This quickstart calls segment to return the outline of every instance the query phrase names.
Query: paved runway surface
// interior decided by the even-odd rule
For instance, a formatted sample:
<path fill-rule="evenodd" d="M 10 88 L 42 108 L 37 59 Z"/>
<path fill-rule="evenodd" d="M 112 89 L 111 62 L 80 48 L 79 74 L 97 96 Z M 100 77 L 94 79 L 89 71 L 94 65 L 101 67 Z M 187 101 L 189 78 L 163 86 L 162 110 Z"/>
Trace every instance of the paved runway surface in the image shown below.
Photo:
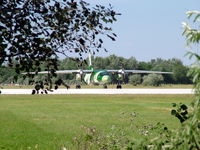
<path fill-rule="evenodd" d="M 60 89 L 56 90 L 53 90 L 53 92 L 49 92 L 48 90 L 48 94 L 192 94 L 194 93 L 192 89 L 67 89 Z M 30 94 L 32 93 L 32 89 L 0 89 L 1 90 L 1 94 Z M 40 95 L 41 93 L 43 91 L 40 91 Z"/>

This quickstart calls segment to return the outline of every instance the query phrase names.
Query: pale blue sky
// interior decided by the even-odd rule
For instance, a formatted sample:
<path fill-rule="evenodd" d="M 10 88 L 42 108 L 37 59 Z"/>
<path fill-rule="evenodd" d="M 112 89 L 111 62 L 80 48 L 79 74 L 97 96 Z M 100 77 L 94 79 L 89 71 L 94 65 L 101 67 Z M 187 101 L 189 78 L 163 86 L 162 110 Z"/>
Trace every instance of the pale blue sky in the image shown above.
<path fill-rule="evenodd" d="M 106 39 L 105 45 L 109 52 L 102 52 L 96 55 L 103 56 L 107 56 L 111 54 L 115 54 L 119 56 L 122 56 L 127 58 L 132 56 L 141 61 L 149 61 L 150 59 L 159 58 L 169 59 L 170 58 L 178 58 L 182 60 L 186 64 L 191 64 L 187 57 L 184 57 L 186 51 L 184 38 L 182 36 L 183 29 L 182 28 L 182 21 L 187 21 L 186 17 L 185 12 L 191 10 L 199 10 L 200 2 L 199 0 L 85 0 L 88 2 L 95 4 L 100 4 L 107 5 L 111 3 L 116 11 L 117 11 L 123 14 L 118 17 L 118 21 L 113 25 L 114 32 L 117 33 L 118 37 L 116 43 Z M 195 47 L 196 49 L 199 47 Z"/>

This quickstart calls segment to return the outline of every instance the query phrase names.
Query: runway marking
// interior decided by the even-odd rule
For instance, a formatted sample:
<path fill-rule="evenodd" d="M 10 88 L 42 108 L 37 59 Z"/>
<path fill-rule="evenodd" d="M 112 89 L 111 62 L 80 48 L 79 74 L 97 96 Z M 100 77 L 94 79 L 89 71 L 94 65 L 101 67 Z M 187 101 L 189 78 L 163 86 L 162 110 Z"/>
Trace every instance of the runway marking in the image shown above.
<path fill-rule="evenodd" d="M 194 91 L 191 89 L 60 89 L 56 90 L 53 90 L 53 92 L 48 92 L 48 94 L 194 94 Z M 32 93 L 32 89 L 0 89 L 2 95 L 3 94 L 30 94 Z M 41 91 L 40 92 L 41 94 Z"/>

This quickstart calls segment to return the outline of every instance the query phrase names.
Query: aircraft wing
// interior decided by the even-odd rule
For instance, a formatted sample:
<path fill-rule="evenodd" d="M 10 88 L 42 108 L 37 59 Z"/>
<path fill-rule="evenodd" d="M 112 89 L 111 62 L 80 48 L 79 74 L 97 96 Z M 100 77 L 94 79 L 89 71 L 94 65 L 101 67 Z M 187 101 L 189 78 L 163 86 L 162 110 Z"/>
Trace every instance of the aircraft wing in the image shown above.
<path fill-rule="evenodd" d="M 57 74 L 67 74 L 78 73 L 76 74 L 80 73 L 82 74 L 83 73 L 91 73 L 94 71 L 90 70 L 59 70 L 54 72 Z M 42 71 L 40 72 L 36 73 L 38 74 L 47 74 L 51 72 L 49 71 Z M 31 74 L 37 74 L 34 72 L 29 72 L 30 75 Z M 24 74 L 28 74 L 28 73 L 21 73 Z"/>
<path fill-rule="evenodd" d="M 107 70 L 107 72 L 114 73 L 126 73 L 141 74 L 152 74 L 150 73 L 159 74 L 173 74 L 173 72 L 169 72 L 155 71 L 141 70 L 126 70 L 120 69 L 122 70 Z"/>

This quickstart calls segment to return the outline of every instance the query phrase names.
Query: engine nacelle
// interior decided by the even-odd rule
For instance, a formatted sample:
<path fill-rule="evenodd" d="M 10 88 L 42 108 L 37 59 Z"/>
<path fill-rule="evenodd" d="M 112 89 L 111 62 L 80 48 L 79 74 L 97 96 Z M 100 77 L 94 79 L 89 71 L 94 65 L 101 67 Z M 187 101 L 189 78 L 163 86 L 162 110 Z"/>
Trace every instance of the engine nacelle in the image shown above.
<path fill-rule="evenodd" d="M 82 83 L 83 75 L 83 70 L 81 69 L 79 70 L 78 71 L 76 75 L 76 79 L 77 81 L 81 81 Z"/>
<path fill-rule="evenodd" d="M 122 80 L 123 78 L 123 74 L 118 74 L 118 80 Z"/>
<path fill-rule="evenodd" d="M 80 74 L 76 74 L 76 80 L 80 80 L 79 81 L 83 78 L 81 76 L 83 75 Z"/>
<path fill-rule="evenodd" d="M 124 80 L 125 74 L 125 73 L 124 69 L 120 69 L 118 72 L 118 80 Z"/>

